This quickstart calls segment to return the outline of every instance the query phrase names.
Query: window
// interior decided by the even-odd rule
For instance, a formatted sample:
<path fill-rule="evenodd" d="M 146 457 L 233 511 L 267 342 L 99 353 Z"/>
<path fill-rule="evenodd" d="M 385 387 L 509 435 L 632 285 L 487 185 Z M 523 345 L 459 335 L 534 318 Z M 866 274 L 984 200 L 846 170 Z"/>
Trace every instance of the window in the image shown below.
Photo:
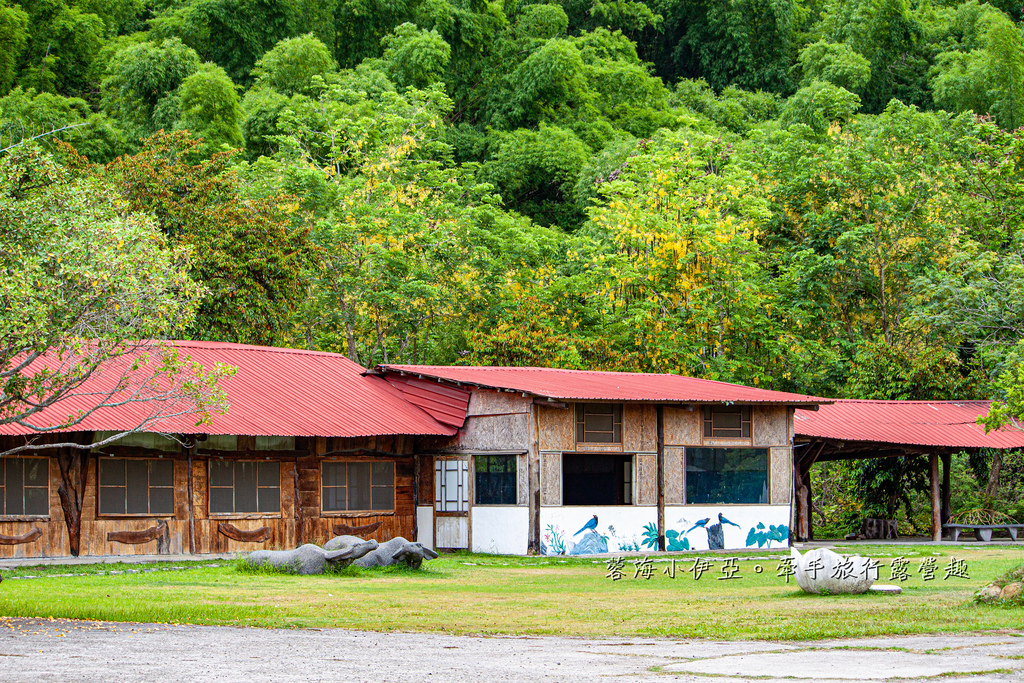
<path fill-rule="evenodd" d="M 686 448 L 686 503 L 691 504 L 768 504 L 768 481 L 769 449 Z"/>
<path fill-rule="evenodd" d="M 475 503 L 481 505 L 515 505 L 517 501 L 517 456 L 511 455 L 479 455 L 474 457 L 476 474 L 475 483 Z"/>
<path fill-rule="evenodd" d="M 469 511 L 469 464 L 468 459 L 435 458 L 435 511 L 443 513 L 464 513 Z"/>
<path fill-rule="evenodd" d="M 704 436 L 715 438 L 751 438 L 751 408 L 747 406 L 705 406 L 704 411 Z"/>
<path fill-rule="evenodd" d="M 209 473 L 210 513 L 273 513 L 280 512 L 280 464 L 275 462 L 231 461 L 211 460 Z"/>
<path fill-rule="evenodd" d="M 173 515 L 173 461 L 161 459 L 124 459 L 100 458 L 99 463 L 99 512 L 104 515 L 125 514 L 158 515 Z"/>
<path fill-rule="evenodd" d="M 563 470 L 562 487 L 563 489 L 563 505 L 632 505 L 633 474 L 632 456 L 619 454 L 562 454 Z"/>
<path fill-rule="evenodd" d="M 576 442 L 581 443 L 600 443 L 619 444 L 623 441 L 621 437 L 622 419 L 622 404 L 594 404 L 576 403 Z"/>
<path fill-rule="evenodd" d="M 328 461 L 322 463 L 322 510 L 327 511 L 393 511 L 395 507 L 395 471 L 393 462 L 346 462 Z"/>
<path fill-rule="evenodd" d="M 256 436 L 254 442 L 255 450 L 262 451 L 289 450 L 295 450 L 295 436 Z"/>
<path fill-rule="evenodd" d="M 0 459 L 0 515 L 16 516 L 21 515 L 49 515 L 49 491 L 48 458 L 29 458 L 8 457 Z"/>

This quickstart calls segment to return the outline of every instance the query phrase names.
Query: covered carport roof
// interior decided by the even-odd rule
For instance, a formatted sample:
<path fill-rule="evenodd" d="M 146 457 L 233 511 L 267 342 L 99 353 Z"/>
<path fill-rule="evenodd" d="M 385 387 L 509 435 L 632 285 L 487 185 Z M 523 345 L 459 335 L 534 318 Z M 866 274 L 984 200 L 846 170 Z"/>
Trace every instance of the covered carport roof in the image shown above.
<path fill-rule="evenodd" d="M 977 419 L 989 411 L 990 401 L 889 401 L 838 399 L 832 404 L 821 405 L 817 411 L 797 410 L 794 416 L 794 430 L 798 441 L 821 441 L 840 442 L 849 452 L 854 444 L 867 448 L 893 447 L 899 450 L 924 452 L 986 448 L 1006 449 L 1024 448 L 1024 432 L 1009 427 L 987 433 Z"/>

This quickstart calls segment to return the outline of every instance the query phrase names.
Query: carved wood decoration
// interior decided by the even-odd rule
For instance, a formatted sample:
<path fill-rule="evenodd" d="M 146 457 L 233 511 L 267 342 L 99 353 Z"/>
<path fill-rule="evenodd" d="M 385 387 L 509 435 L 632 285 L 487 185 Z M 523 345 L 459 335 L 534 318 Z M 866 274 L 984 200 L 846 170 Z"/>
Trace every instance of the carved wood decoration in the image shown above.
<path fill-rule="evenodd" d="M 270 527 L 265 526 L 252 530 L 242 530 L 229 523 L 221 522 L 218 525 L 219 533 L 233 540 L 241 542 L 263 542 L 267 540 L 271 537 L 271 531 Z"/>
<path fill-rule="evenodd" d="M 359 526 L 351 526 L 344 524 L 335 524 L 333 528 L 334 533 L 339 536 L 348 535 L 360 537 L 372 533 L 378 529 L 384 524 L 381 520 L 370 524 Z"/>
<path fill-rule="evenodd" d="M 140 531 L 124 531 L 108 532 L 107 537 L 107 542 L 114 542 L 126 544 L 144 544 L 157 539 L 157 550 L 158 554 L 167 554 L 169 543 L 169 533 L 168 524 L 161 520 L 156 526 Z"/>
<path fill-rule="evenodd" d="M 0 545 L 15 545 L 31 543 L 37 539 L 43 534 L 42 530 L 37 527 L 33 527 L 31 530 L 19 536 L 14 536 L 0 535 Z"/>

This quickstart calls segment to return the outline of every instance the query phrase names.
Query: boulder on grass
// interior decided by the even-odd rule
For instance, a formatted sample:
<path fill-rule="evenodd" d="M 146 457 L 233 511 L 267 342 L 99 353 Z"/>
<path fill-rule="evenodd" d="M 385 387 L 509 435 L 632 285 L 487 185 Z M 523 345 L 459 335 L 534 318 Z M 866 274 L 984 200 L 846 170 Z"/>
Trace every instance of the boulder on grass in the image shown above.
<path fill-rule="evenodd" d="M 866 593 L 878 577 L 877 563 L 873 563 L 871 559 L 858 556 L 844 556 L 824 548 L 816 548 L 802 555 L 795 549 L 791 549 L 797 584 L 806 592 L 814 594 L 859 594 Z"/>

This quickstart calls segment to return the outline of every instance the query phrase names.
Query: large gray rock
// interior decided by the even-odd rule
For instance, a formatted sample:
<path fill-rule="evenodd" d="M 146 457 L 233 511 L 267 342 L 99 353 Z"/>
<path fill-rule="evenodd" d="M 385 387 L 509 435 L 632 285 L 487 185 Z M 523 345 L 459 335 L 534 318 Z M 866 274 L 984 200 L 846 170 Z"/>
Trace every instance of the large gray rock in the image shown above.
<path fill-rule="evenodd" d="M 401 537 L 396 537 L 379 545 L 375 550 L 355 560 L 354 565 L 363 568 L 368 568 L 403 564 L 414 569 L 420 568 L 423 561 L 438 558 L 437 553 L 419 543 L 409 541 Z M 336 547 L 359 539 L 352 537 L 341 536 L 330 540 L 324 547 Z"/>
<path fill-rule="evenodd" d="M 878 577 L 877 563 L 873 564 L 871 559 L 858 556 L 847 557 L 824 548 L 816 548 L 802 555 L 795 549 L 791 549 L 797 584 L 806 592 L 816 594 L 855 594 L 866 593 Z"/>
<path fill-rule="evenodd" d="M 359 558 L 375 550 L 378 546 L 376 541 L 361 541 L 357 543 L 352 543 L 336 549 L 328 550 L 312 544 L 305 544 L 294 550 L 286 551 L 261 550 L 250 553 L 243 561 L 251 567 L 270 567 L 292 573 L 304 575 L 322 574 L 327 568 L 332 570 L 346 567 Z"/>

